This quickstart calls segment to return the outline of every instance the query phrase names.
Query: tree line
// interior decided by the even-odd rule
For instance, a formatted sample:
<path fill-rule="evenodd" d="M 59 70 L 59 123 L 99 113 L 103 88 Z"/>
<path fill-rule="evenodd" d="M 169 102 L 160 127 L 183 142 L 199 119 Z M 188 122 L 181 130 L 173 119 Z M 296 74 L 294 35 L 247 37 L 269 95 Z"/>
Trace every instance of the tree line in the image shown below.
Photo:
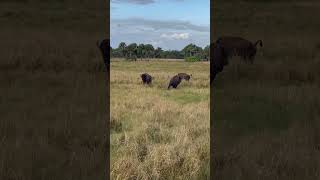
<path fill-rule="evenodd" d="M 164 50 L 160 47 L 154 48 L 153 45 L 149 44 L 140 44 L 132 43 L 128 45 L 127 46 L 125 42 L 121 42 L 116 49 L 111 47 L 111 57 L 114 58 L 124 58 L 129 60 L 146 59 L 153 58 L 174 59 L 186 59 L 191 57 L 196 59 L 200 61 L 201 60 L 209 61 L 209 56 L 210 46 L 208 45 L 204 48 L 202 48 L 191 43 L 186 46 L 181 50 Z"/>

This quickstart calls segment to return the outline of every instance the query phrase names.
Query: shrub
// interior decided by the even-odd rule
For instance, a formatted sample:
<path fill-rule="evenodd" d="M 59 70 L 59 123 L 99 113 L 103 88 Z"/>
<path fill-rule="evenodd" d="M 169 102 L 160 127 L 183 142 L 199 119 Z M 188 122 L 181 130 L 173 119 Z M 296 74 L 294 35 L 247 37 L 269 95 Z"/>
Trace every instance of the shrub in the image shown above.
<path fill-rule="evenodd" d="M 186 57 L 185 60 L 187 62 L 196 62 L 201 61 L 200 57 L 194 56 L 189 56 L 191 57 Z"/>

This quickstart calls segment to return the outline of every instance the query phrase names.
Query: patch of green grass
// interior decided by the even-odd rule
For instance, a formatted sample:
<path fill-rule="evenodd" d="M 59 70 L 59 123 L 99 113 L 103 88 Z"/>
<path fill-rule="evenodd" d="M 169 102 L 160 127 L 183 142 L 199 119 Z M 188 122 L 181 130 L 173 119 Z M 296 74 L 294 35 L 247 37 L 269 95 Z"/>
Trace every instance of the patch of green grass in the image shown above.
<path fill-rule="evenodd" d="M 191 57 L 186 57 L 185 60 L 187 62 L 196 62 L 201 61 L 201 58 L 200 58 L 196 56 L 189 56 Z"/>
<path fill-rule="evenodd" d="M 172 100 L 182 104 L 195 103 L 201 102 L 207 98 L 209 99 L 209 97 L 203 94 L 193 93 L 195 92 L 189 91 L 178 89 L 171 89 L 169 92 L 165 92 L 161 95 L 171 100 Z"/>

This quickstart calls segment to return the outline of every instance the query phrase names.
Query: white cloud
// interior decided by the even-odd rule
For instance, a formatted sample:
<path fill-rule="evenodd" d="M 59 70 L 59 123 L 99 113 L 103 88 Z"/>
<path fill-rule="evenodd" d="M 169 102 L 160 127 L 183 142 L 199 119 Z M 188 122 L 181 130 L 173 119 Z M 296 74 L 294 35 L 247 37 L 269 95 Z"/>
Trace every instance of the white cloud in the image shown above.
<path fill-rule="evenodd" d="M 173 39 L 179 40 L 188 39 L 189 37 L 189 33 L 179 33 L 167 34 L 165 33 L 161 35 L 162 38 Z"/>
<path fill-rule="evenodd" d="M 111 19 L 111 26 L 116 25 L 114 24 L 119 24 L 123 27 L 141 27 L 141 26 L 145 27 L 149 27 L 155 30 L 172 30 L 185 31 L 190 30 L 199 32 L 203 32 L 210 33 L 210 29 L 209 25 L 201 26 L 203 25 L 196 25 L 191 23 L 187 21 L 175 20 L 168 21 L 158 20 L 154 20 L 136 17 L 137 18 L 133 17 L 132 18 L 122 19 Z"/>

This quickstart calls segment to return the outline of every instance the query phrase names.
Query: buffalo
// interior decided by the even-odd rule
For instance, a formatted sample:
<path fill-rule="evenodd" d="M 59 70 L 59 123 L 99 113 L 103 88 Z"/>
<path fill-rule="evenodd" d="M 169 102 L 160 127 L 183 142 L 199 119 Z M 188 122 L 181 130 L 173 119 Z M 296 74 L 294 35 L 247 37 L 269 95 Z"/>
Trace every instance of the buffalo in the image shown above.
<path fill-rule="evenodd" d="M 230 36 L 224 36 L 217 39 L 216 44 L 218 44 L 222 46 L 223 47 L 226 54 L 225 54 L 227 58 L 234 56 L 240 56 L 243 60 L 247 61 L 247 60 L 252 64 L 254 60 L 257 50 L 257 45 L 263 46 L 262 40 L 258 40 L 254 43 L 253 43 L 246 39 L 240 37 Z"/>
<path fill-rule="evenodd" d="M 147 73 L 144 73 L 140 75 L 140 76 L 142 80 L 143 84 L 148 84 L 148 85 L 152 83 L 152 81 L 153 77 Z"/>
<path fill-rule="evenodd" d="M 223 71 L 224 67 L 224 66 L 228 65 L 228 61 L 227 56 L 224 49 L 221 45 L 217 44 L 213 47 L 211 51 L 212 51 L 211 72 L 211 82 L 213 82 L 217 74 Z"/>
<path fill-rule="evenodd" d="M 101 41 L 97 41 L 96 45 L 97 45 L 100 50 L 102 54 L 105 67 L 105 69 L 109 70 L 109 66 L 110 52 L 111 48 L 110 44 L 110 40 L 109 39 L 105 39 Z"/>
<path fill-rule="evenodd" d="M 172 77 L 169 83 L 168 89 L 170 89 L 170 87 L 172 87 L 176 89 L 177 87 L 181 82 L 182 78 L 180 76 L 176 75 L 173 77 Z"/>
<path fill-rule="evenodd" d="M 192 76 L 192 74 L 189 75 L 185 73 L 178 73 L 178 76 L 182 78 L 180 79 L 183 79 L 187 81 L 189 81 Z"/>

